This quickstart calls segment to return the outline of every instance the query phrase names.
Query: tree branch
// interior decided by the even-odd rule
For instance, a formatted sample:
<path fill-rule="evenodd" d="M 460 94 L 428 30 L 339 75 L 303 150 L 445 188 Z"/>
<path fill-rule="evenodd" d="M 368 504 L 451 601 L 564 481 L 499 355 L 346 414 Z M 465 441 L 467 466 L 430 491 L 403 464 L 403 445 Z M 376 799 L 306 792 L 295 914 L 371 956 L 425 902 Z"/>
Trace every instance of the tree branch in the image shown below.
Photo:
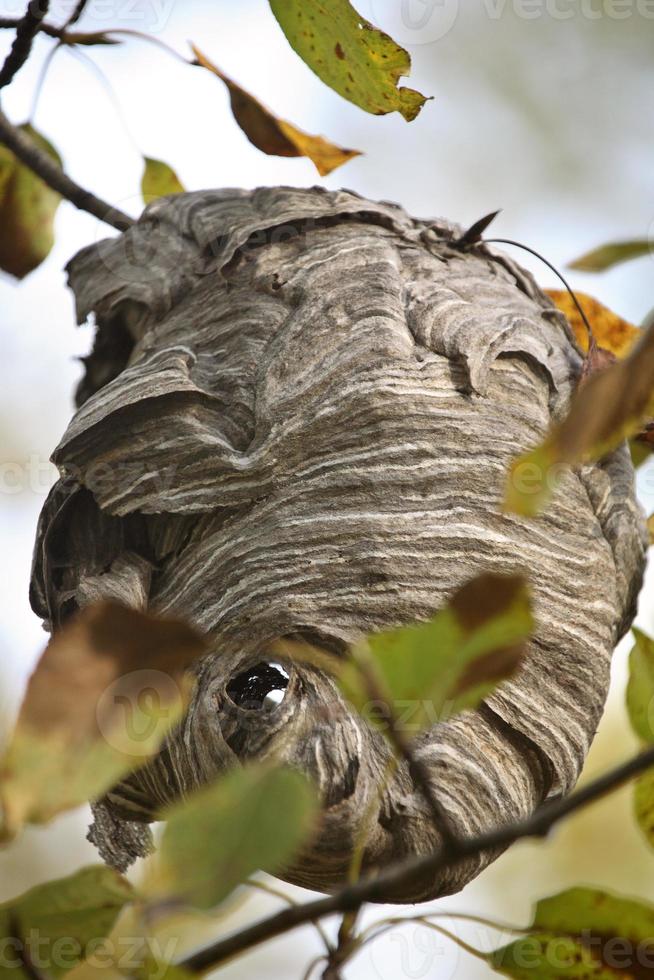
<path fill-rule="evenodd" d="M 49 7 L 49 0 L 30 0 L 27 11 L 17 24 L 15 39 L 0 71 L 0 89 L 8 85 L 27 60 L 29 56 L 34 38 L 38 32 Z"/>
<path fill-rule="evenodd" d="M 87 4 L 88 0 L 79 0 L 65 24 L 66 29 L 78 22 L 84 11 Z"/>
<path fill-rule="evenodd" d="M 120 231 L 124 231 L 134 223 L 134 219 L 113 207 L 79 185 L 66 175 L 59 165 L 33 142 L 28 135 L 13 125 L 0 108 L 0 142 L 9 148 L 21 162 L 35 173 L 49 186 L 78 208 L 87 212 Z"/>
<path fill-rule="evenodd" d="M 439 851 L 403 861 L 376 875 L 363 878 L 330 896 L 283 910 L 211 945 L 183 959 L 178 965 L 192 972 L 199 972 L 216 967 L 237 955 L 298 926 L 335 913 L 356 911 L 364 902 L 380 900 L 393 888 L 406 885 L 425 874 L 434 874 L 452 865 L 486 851 L 504 847 L 520 839 L 546 836 L 552 827 L 565 817 L 611 792 L 639 774 L 654 766 L 654 745 L 643 752 L 567 797 L 544 805 L 528 819 L 493 829 L 476 837 L 454 839 Z"/>
<path fill-rule="evenodd" d="M 83 31 L 70 31 L 66 26 L 60 27 L 42 21 L 39 26 L 38 31 L 66 45 L 112 45 L 121 44 L 119 40 L 109 38 L 104 31 L 87 32 Z M 0 17 L 0 29 L 16 29 L 21 22 L 21 18 Z"/>

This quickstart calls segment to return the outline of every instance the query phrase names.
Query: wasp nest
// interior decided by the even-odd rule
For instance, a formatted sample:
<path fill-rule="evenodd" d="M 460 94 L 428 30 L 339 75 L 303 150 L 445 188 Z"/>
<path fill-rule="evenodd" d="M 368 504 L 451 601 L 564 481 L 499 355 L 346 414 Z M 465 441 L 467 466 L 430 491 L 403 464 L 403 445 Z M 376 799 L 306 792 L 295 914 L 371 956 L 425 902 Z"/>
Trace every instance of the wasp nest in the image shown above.
<path fill-rule="evenodd" d="M 416 221 L 395 205 L 322 189 L 265 188 L 184 194 L 154 202 L 127 233 L 82 250 L 68 266 L 80 323 L 94 314 L 98 332 L 78 394 L 78 409 L 53 458 L 62 473 L 41 514 L 32 590 L 34 608 L 56 629 L 78 607 L 103 597 L 185 619 L 210 635 L 213 652 L 199 665 L 197 690 L 185 721 L 160 756 L 97 803 L 93 837 L 110 863 L 122 868 L 146 847 L 145 825 L 161 806 L 241 761 L 276 753 L 315 778 L 324 810 L 320 833 L 283 877 L 311 888 L 329 890 L 342 883 L 362 816 L 373 805 L 365 846 L 364 870 L 439 847 L 440 831 L 406 767 L 401 766 L 379 799 L 375 794 L 388 762 L 387 742 L 344 704 L 331 679 L 314 666 L 272 662 L 264 652 L 278 637 L 301 637 L 340 657 L 362 634 L 430 617 L 462 582 L 483 571 L 527 572 L 539 627 L 521 671 L 475 710 L 433 726 L 413 743 L 453 829 L 465 836 L 529 815 L 543 800 L 568 792 L 577 779 L 605 702 L 611 652 L 632 618 L 643 567 L 644 539 L 627 448 L 565 474 L 545 516 L 531 521 L 501 513 L 501 498 L 509 461 L 540 439 L 552 420 L 565 411 L 582 362 L 566 321 L 525 270 L 483 245 L 463 253 L 454 242 L 460 231 L 444 221 Z M 387 899 L 417 901 L 458 890 L 496 855 L 483 854 Z"/>

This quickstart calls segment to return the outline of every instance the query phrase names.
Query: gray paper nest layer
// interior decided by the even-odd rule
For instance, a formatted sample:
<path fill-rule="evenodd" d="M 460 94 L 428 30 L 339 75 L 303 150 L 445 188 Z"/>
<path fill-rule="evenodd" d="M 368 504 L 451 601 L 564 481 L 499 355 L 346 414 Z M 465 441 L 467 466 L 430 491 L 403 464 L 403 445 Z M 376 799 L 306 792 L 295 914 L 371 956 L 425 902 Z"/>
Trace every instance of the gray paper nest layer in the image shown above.
<path fill-rule="evenodd" d="M 314 667 L 295 666 L 282 706 L 264 718 L 235 709 L 224 685 L 279 637 L 302 637 L 338 654 L 364 633 L 429 617 L 462 582 L 483 571 L 528 572 L 539 626 L 524 667 L 482 706 L 419 735 L 416 745 L 454 830 L 466 835 L 529 815 L 543 799 L 569 791 L 579 774 L 604 705 L 612 648 L 632 620 L 646 543 L 625 446 L 596 464 L 567 472 L 546 514 L 533 522 L 500 512 L 507 466 L 516 454 L 532 446 L 566 407 L 582 362 L 566 321 L 523 269 L 483 245 L 463 254 L 451 241 L 460 230 L 443 221 L 416 221 L 397 206 L 321 189 L 266 188 L 192 193 L 154 202 L 129 232 L 82 250 L 68 266 L 80 323 L 94 313 L 98 334 L 78 395 L 79 408 L 53 457 L 63 474 L 44 507 L 38 535 L 32 591 L 34 607 L 55 628 L 78 607 L 103 596 L 185 618 L 212 635 L 215 651 L 200 667 L 197 694 L 181 730 L 153 766 L 130 778 L 98 805 L 94 837 L 106 858 L 120 868 L 144 848 L 143 825 L 155 808 L 239 761 L 276 752 L 317 780 L 324 801 L 321 831 L 284 878 L 325 891 L 342 882 L 354 839 L 389 759 L 385 741 L 343 705 L 330 679 Z M 407 770 L 402 767 L 375 806 L 366 837 L 365 870 L 439 846 L 440 834 Z M 486 854 L 387 898 L 414 902 L 459 889 L 496 855 Z"/>

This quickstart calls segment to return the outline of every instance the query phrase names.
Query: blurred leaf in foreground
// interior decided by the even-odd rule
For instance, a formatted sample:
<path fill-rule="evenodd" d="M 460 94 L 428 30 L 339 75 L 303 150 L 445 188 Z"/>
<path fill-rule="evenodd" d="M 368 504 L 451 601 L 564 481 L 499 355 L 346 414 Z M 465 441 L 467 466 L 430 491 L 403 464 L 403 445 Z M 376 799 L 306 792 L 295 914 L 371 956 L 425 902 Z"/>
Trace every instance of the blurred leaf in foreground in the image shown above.
<path fill-rule="evenodd" d="M 427 98 L 411 88 L 398 87 L 399 79 L 410 74 L 411 60 L 407 51 L 357 13 L 348 0 L 269 0 L 272 10 L 292 48 L 322 81 L 346 99 L 368 112 L 380 115 L 398 110 L 408 122 L 416 118 Z"/>
<path fill-rule="evenodd" d="M 654 906 L 593 888 L 574 888 L 537 903 L 532 926 L 534 932 L 524 936 L 488 955 L 488 963 L 498 972 L 518 980 L 587 980 L 629 980 L 650 975 L 654 967 Z"/>
<path fill-rule="evenodd" d="M 159 856 L 146 888 L 153 897 L 163 899 L 174 897 L 205 910 L 217 905 L 239 884 L 256 870 L 263 869 L 273 873 L 290 860 L 311 830 L 317 810 L 316 795 L 304 777 L 291 770 L 254 764 L 230 772 L 214 783 L 198 791 L 186 802 L 175 806 L 163 814 L 166 824 Z"/>
<path fill-rule="evenodd" d="M 650 744 L 654 743 L 654 640 L 639 629 L 632 628 L 635 643 L 629 655 L 629 676 L 626 695 L 627 710 L 632 728 L 643 743 Z M 649 770 L 641 775 L 634 784 L 634 810 L 637 823 L 650 845 L 654 847 L 654 770 Z"/>
<path fill-rule="evenodd" d="M 66 878 L 37 886 L 20 897 L 0 906 L 0 978 L 8 980 L 34 980 L 35 973 L 27 971 L 19 965 L 22 953 L 40 975 L 57 978 L 71 970 L 109 934 L 122 908 L 133 899 L 131 885 L 114 871 L 103 866 L 93 866 L 81 870 Z"/>
<path fill-rule="evenodd" d="M 297 128 L 290 123 L 277 117 L 249 93 L 232 80 L 202 54 L 196 46 L 191 47 L 199 65 L 207 69 L 223 81 L 229 92 L 231 107 L 235 120 L 253 145 L 266 154 L 287 157 L 307 157 L 313 162 L 322 177 L 361 153 L 356 150 L 344 149 L 319 136 L 313 136 Z"/>
<path fill-rule="evenodd" d="M 637 627 L 632 629 L 635 642 L 629 656 L 629 677 L 626 696 L 627 709 L 632 728 L 641 740 L 646 743 L 654 743 L 654 641 Z"/>
<path fill-rule="evenodd" d="M 61 197 L 29 169 L 19 162 L 12 152 L 0 145 L 0 268 L 20 280 L 40 265 L 49 253 L 54 242 L 54 219 Z M 61 160 L 58 153 L 49 141 L 27 123 L 19 128 L 43 151 L 61 166 Z"/>
<path fill-rule="evenodd" d="M 589 295 L 582 292 L 574 292 L 592 328 L 595 339 L 600 348 L 610 351 L 619 359 L 625 357 L 642 335 L 642 331 Z M 580 314 L 568 290 L 546 290 L 547 294 L 565 315 L 572 328 L 577 343 L 584 352 L 588 352 L 589 344 L 588 331 Z"/>
<path fill-rule="evenodd" d="M 0 803 L 2 814 L 0 836 L 12 837 L 25 822 L 43 823 L 58 813 L 101 795 L 125 773 L 141 765 L 157 751 L 164 736 L 184 710 L 186 687 L 185 669 L 205 651 L 205 641 L 184 623 L 155 618 L 112 602 L 103 602 L 85 609 L 53 637 L 30 679 L 13 736 L 0 766 Z"/>
<path fill-rule="evenodd" d="M 526 582 L 522 577 L 485 573 L 468 582 L 454 594 L 447 606 L 430 621 L 379 634 L 371 634 L 360 651 L 353 650 L 354 660 L 341 675 L 341 686 L 348 699 L 362 711 L 370 704 L 372 695 L 356 662 L 359 655 L 363 670 L 372 670 L 380 692 L 391 698 L 403 709 L 411 702 L 411 714 L 405 723 L 416 729 L 422 729 L 465 709 L 475 706 L 519 666 L 534 625 Z"/>
<path fill-rule="evenodd" d="M 617 264 L 644 256 L 651 253 L 652 249 L 651 243 L 647 240 L 630 240 L 632 241 L 613 242 L 589 251 L 573 261 L 569 263 L 569 268 L 589 272 L 601 272 Z"/>
<path fill-rule="evenodd" d="M 158 198 L 165 196 L 184 192 L 185 189 L 174 170 L 165 162 L 154 158 L 144 157 L 144 170 L 141 182 L 142 197 L 146 205 Z"/>
<path fill-rule="evenodd" d="M 639 431 L 644 420 L 654 414 L 654 329 L 649 328 L 628 357 L 589 377 L 574 393 L 567 416 L 553 427 L 540 445 L 517 458 L 511 466 L 505 496 L 505 509 L 527 516 L 536 515 L 548 502 L 556 486 L 563 465 L 571 465 L 599 458 L 617 446 L 628 436 Z"/>

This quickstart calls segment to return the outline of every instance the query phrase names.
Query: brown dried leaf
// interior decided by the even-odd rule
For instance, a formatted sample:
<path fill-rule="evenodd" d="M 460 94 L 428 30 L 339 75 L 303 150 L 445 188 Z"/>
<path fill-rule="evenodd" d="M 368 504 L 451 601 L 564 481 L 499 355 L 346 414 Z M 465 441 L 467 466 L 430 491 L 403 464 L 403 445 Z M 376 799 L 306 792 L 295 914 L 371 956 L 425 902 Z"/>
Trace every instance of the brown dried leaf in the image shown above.
<path fill-rule="evenodd" d="M 186 624 L 172 620 L 158 619 L 109 601 L 86 608 L 52 638 L 30 679 L 13 736 L 0 768 L 0 835 L 13 836 L 25 822 L 43 823 L 58 813 L 102 794 L 125 773 L 141 765 L 158 749 L 164 736 L 184 710 L 188 689 L 184 673 L 186 668 L 206 650 L 205 641 Z"/>
<path fill-rule="evenodd" d="M 252 144 L 266 154 L 287 157 L 307 157 L 313 162 L 322 177 L 361 153 L 356 150 L 341 148 L 322 137 L 308 134 L 286 121 L 277 117 L 254 97 L 225 74 L 207 58 L 195 45 L 191 45 L 198 64 L 216 75 L 226 86 L 229 92 L 232 111 L 236 121 Z"/>

